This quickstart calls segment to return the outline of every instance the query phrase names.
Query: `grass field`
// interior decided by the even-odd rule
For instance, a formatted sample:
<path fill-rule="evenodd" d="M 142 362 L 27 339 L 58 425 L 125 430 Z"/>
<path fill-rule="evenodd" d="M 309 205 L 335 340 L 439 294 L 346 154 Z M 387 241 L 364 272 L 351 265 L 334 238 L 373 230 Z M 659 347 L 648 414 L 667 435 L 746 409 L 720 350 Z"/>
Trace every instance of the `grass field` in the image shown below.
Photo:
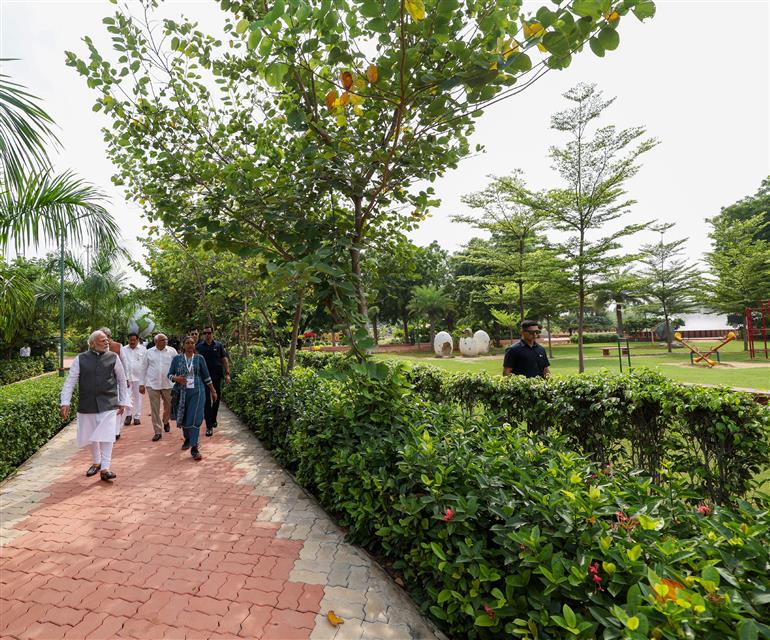
<path fill-rule="evenodd" d="M 749 389 L 770 390 L 770 360 L 758 359 L 751 361 L 741 342 L 737 341 L 727 345 L 720 350 L 723 365 L 711 368 L 705 365 L 690 365 L 689 351 L 685 348 L 679 348 L 669 355 L 664 344 L 631 343 L 631 368 L 644 367 L 656 370 L 675 380 L 700 384 L 718 384 Z M 495 376 L 502 373 L 502 349 L 494 349 L 491 355 L 474 358 L 466 358 L 458 355 L 449 359 L 437 358 L 430 353 L 379 354 L 379 358 L 393 358 L 437 366 L 453 372 L 464 371 L 484 371 Z M 578 372 L 577 344 L 553 345 L 553 357 L 550 357 L 552 375 L 564 377 Z M 618 347 L 609 344 L 585 344 L 585 368 L 588 373 L 603 370 L 619 372 L 617 353 L 609 357 L 602 356 L 601 347 Z M 699 350 L 705 351 L 719 343 L 718 339 L 692 342 Z M 628 360 L 624 355 L 622 368 L 627 372 Z"/>

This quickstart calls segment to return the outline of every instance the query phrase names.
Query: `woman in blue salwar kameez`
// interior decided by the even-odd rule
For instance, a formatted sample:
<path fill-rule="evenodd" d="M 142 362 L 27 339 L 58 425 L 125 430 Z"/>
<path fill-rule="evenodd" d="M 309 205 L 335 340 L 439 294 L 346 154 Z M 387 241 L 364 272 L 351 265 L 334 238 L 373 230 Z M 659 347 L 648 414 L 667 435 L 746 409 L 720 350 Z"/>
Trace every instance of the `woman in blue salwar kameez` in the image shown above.
<path fill-rule="evenodd" d="M 198 460 L 202 459 L 198 446 L 200 428 L 204 418 L 205 394 L 204 385 L 208 386 L 213 401 L 216 401 L 216 391 L 213 384 L 204 358 L 195 352 L 195 343 L 192 337 L 186 336 L 183 341 L 183 353 L 178 354 L 171 362 L 167 377 L 175 383 L 172 395 L 178 395 L 178 400 L 172 407 L 177 425 L 182 428 L 185 440 L 182 449 L 190 448 L 193 459 Z"/>

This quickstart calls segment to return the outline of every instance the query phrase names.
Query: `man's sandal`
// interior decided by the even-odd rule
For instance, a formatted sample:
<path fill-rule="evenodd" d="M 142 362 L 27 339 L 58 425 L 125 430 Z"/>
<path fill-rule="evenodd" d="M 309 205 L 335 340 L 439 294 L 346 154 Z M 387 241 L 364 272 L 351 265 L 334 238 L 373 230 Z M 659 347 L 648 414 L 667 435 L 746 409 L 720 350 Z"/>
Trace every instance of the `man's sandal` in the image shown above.
<path fill-rule="evenodd" d="M 91 477 L 95 475 L 101 468 L 100 464 L 92 464 L 87 471 L 86 474 L 87 477 Z"/>

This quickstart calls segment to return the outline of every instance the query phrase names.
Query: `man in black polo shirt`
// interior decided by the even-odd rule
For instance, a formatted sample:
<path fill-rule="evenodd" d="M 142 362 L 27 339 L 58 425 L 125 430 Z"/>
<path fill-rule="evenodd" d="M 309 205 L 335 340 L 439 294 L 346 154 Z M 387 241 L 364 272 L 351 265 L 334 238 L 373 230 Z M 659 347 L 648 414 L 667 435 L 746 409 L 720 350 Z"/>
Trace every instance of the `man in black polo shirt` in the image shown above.
<path fill-rule="evenodd" d="M 230 380 L 230 367 L 228 355 L 222 343 L 214 339 L 213 327 L 207 324 L 204 328 L 204 339 L 196 344 L 196 350 L 205 359 L 217 396 L 213 404 L 207 386 L 206 388 L 206 398 L 204 410 L 204 416 L 206 423 L 206 436 L 213 436 L 213 430 L 217 425 L 217 416 L 220 400 L 223 377 L 228 384 Z"/>
<path fill-rule="evenodd" d="M 526 320 L 521 323 L 521 340 L 508 348 L 505 352 L 503 367 L 503 375 L 522 375 L 528 377 L 542 377 L 546 379 L 550 377 L 549 361 L 545 349 L 535 341 L 541 332 L 539 325 L 536 321 Z"/>

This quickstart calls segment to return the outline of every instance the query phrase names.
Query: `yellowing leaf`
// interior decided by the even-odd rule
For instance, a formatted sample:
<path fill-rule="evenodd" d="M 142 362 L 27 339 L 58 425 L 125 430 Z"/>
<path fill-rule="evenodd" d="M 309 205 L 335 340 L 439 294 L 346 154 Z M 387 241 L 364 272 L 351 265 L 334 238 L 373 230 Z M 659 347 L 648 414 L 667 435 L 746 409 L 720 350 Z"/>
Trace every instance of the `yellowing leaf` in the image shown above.
<path fill-rule="evenodd" d="M 350 94 L 347 90 L 340 96 L 339 103 L 342 107 L 343 106 L 347 104 L 350 99 Z"/>
<path fill-rule="evenodd" d="M 642 551 L 641 545 L 637 544 L 631 549 L 627 549 L 626 553 L 629 559 L 634 562 L 638 560 L 641 555 Z"/>
<path fill-rule="evenodd" d="M 544 35 L 545 31 L 544 27 L 539 23 L 535 22 L 530 23 L 524 22 L 523 25 L 523 33 L 526 39 L 534 39 L 542 37 Z"/>
<path fill-rule="evenodd" d="M 650 517 L 645 514 L 639 514 L 638 516 L 639 522 L 643 530 L 659 530 L 663 528 L 665 524 L 663 518 L 654 518 Z"/>
<path fill-rule="evenodd" d="M 325 97 L 325 101 L 327 108 L 332 110 L 338 97 L 337 91 L 331 90 Z"/>
<path fill-rule="evenodd" d="M 639 619 L 635 616 L 632 616 L 627 619 L 625 625 L 626 623 L 627 628 L 633 631 L 637 629 L 638 628 L 640 623 Z"/>
<path fill-rule="evenodd" d="M 341 83 L 345 90 L 349 90 L 353 84 L 353 76 L 351 72 L 347 71 L 341 73 L 340 78 Z"/>
<path fill-rule="evenodd" d="M 340 626 L 338 625 L 344 624 L 344 620 L 335 614 L 334 610 L 329 610 L 327 613 L 327 618 L 330 623 L 335 626 Z"/>
<path fill-rule="evenodd" d="M 360 116 L 361 114 L 362 116 L 363 111 L 360 105 L 355 105 L 353 108 L 355 114 Z"/>
<path fill-rule="evenodd" d="M 416 22 L 423 20 L 426 16 L 425 6 L 424 5 L 423 0 L 405 0 L 404 5 L 411 18 Z"/>
<path fill-rule="evenodd" d="M 364 97 L 358 94 L 350 94 L 350 103 L 355 106 L 357 106 L 363 103 L 364 101 Z"/>
<path fill-rule="evenodd" d="M 376 83 L 378 79 L 378 70 L 375 64 L 370 64 L 367 69 L 366 75 L 369 82 L 372 84 Z"/>
<path fill-rule="evenodd" d="M 619 20 L 620 16 L 618 12 L 616 11 L 612 11 L 612 12 L 606 15 L 605 17 L 608 22 L 615 22 Z"/>

